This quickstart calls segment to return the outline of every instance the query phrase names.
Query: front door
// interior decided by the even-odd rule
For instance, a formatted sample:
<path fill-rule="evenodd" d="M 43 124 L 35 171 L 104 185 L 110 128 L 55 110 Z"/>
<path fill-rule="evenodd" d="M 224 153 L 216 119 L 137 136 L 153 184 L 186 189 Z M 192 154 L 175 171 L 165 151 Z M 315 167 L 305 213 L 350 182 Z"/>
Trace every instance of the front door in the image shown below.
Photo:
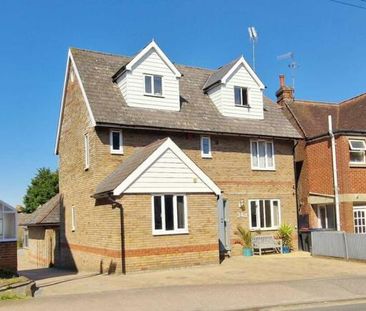
<path fill-rule="evenodd" d="M 229 207 L 228 200 L 223 198 L 221 195 L 218 200 L 218 204 L 219 226 L 219 244 L 220 252 L 227 252 L 231 250 L 230 244 L 229 223 Z"/>

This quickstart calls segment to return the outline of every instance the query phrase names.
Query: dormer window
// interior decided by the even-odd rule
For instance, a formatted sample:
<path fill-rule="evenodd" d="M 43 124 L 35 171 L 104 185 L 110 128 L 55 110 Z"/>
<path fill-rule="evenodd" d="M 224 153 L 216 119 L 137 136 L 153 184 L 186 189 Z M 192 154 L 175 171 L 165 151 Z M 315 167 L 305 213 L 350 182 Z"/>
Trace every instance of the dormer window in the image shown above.
<path fill-rule="evenodd" d="M 238 106 L 249 107 L 248 100 L 248 89 L 243 87 L 235 86 L 234 85 L 234 90 L 235 106 Z"/>
<path fill-rule="evenodd" d="M 154 75 L 146 75 L 144 76 L 145 86 L 145 95 L 162 96 L 162 76 Z"/>

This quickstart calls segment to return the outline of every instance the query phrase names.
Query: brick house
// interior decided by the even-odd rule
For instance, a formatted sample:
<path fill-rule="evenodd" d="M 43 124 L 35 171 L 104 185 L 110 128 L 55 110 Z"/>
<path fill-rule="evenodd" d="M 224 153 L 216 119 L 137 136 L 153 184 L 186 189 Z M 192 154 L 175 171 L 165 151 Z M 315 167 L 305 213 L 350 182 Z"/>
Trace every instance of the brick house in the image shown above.
<path fill-rule="evenodd" d="M 133 57 L 119 56 L 73 48 L 69 50 L 55 153 L 59 156 L 60 191 L 63 196 L 60 230 L 62 266 L 83 270 L 117 271 L 124 272 L 220 262 L 220 253 L 240 254 L 240 249 L 234 234 L 238 223 L 252 230 L 275 234 L 281 223 L 297 224 L 293 155 L 294 139 L 302 137 L 283 114 L 281 108 L 263 96 L 264 85 L 242 57 L 216 70 L 211 70 L 173 64 L 154 41 Z"/>
<path fill-rule="evenodd" d="M 15 208 L 8 204 L 0 200 L 0 270 L 3 269 L 9 270 L 15 272 L 17 271 L 17 242 L 16 225 L 17 213 Z"/>
<path fill-rule="evenodd" d="M 33 264 L 37 267 L 51 267 L 58 264 L 59 258 L 59 251 L 60 247 L 59 238 L 60 208 L 62 204 L 62 198 L 60 194 L 57 194 L 47 202 L 39 207 L 31 214 L 23 214 L 19 221 L 19 225 L 24 230 L 21 230 L 23 236 L 22 241 L 24 251 L 23 255 L 27 261 Z"/>
<path fill-rule="evenodd" d="M 336 230 L 338 221 L 339 230 L 358 233 L 366 233 L 366 122 L 364 117 L 366 112 L 366 93 L 339 103 L 329 103 L 312 101 L 294 100 L 291 88 L 284 85 L 284 79 L 282 78 L 281 87 L 277 94 L 279 103 L 283 106 L 290 120 L 303 133 L 303 140 L 299 141 L 295 149 L 295 160 L 297 184 L 300 231 L 306 231 L 311 228 Z M 335 146 L 335 171 L 333 164 L 332 141 L 327 120 L 331 115 Z M 338 186 L 339 213 L 336 207 L 335 178 Z"/>

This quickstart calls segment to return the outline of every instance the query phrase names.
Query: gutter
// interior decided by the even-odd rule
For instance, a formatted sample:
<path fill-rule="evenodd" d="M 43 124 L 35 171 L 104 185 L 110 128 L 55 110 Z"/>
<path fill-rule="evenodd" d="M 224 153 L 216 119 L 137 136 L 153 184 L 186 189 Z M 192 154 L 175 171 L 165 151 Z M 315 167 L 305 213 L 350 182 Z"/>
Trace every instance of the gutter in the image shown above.
<path fill-rule="evenodd" d="M 338 130 L 334 130 L 333 133 L 335 136 L 344 135 L 366 135 L 366 131 L 364 130 L 348 130 L 340 129 Z M 307 141 L 305 142 L 310 142 L 322 139 L 328 137 L 329 133 L 323 133 L 318 135 L 310 137 L 305 139 Z"/>

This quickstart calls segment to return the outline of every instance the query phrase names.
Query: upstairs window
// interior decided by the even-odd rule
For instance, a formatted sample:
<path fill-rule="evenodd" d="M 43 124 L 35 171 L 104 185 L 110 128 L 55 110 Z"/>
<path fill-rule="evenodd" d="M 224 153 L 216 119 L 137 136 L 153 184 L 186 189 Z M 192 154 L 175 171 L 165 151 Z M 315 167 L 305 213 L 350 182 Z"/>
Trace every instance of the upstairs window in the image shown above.
<path fill-rule="evenodd" d="M 186 196 L 182 195 L 156 195 L 152 197 L 153 211 L 153 234 L 157 235 L 162 234 L 171 234 L 188 233 L 187 214 L 187 207 Z"/>
<path fill-rule="evenodd" d="M 145 94 L 148 95 L 158 96 L 162 96 L 162 76 L 154 75 L 146 75 L 144 76 L 145 86 Z"/>
<path fill-rule="evenodd" d="M 211 141 L 210 137 L 204 136 L 202 136 L 201 139 L 201 154 L 202 158 L 210 158 L 212 157 L 211 150 Z"/>
<path fill-rule="evenodd" d="M 249 200 L 250 212 L 250 229 L 255 230 L 261 229 L 265 229 L 269 230 L 278 229 L 280 225 L 280 200 L 275 200 L 268 199 L 264 200 Z"/>
<path fill-rule="evenodd" d="M 90 163 L 89 139 L 89 136 L 86 132 L 84 135 L 84 169 L 87 170 L 89 169 Z"/>
<path fill-rule="evenodd" d="M 238 106 L 249 107 L 248 100 L 248 90 L 247 88 L 235 86 L 234 88 L 234 92 L 235 106 Z"/>
<path fill-rule="evenodd" d="M 353 164 L 366 164 L 366 155 L 365 157 L 366 149 L 366 144 L 364 139 L 349 139 L 350 153 L 350 163 Z"/>
<path fill-rule="evenodd" d="M 252 169 L 265 170 L 274 170 L 275 168 L 274 155 L 274 145 L 272 141 L 260 140 L 254 140 L 256 141 L 251 141 L 251 159 Z"/>
<path fill-rule="evenodd" d="M 122 131 L 120 130 L 111 130 L 110 133 L 110 150 L 111 154 L 123 154 L 123 140 Z"/>

